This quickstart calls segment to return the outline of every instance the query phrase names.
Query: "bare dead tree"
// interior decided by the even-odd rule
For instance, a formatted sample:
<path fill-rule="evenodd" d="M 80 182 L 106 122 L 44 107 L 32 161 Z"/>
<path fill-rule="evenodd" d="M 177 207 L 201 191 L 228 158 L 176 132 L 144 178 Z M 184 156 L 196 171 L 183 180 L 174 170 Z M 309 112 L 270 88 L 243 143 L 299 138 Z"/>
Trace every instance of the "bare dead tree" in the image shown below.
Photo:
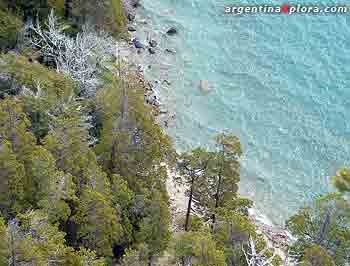
<path fill-rule="evenodd" d="M 82 32 L 78 33 L 75 38 L 69 37 L 65 32 L 67 26 L 59 22 L 59 21 L 52 10 L 44 27 L 43 27 L 38 19 L 35 23 L 30 22 L 25 26 L 28 33 L 28 45 L 40 51 L 41 55 L 52 60 L 55 64 L 58 72 L 62 72 L 74 80 L 78 82 L 81 94 L 89 96 L 94 95 L 97 89 L 102 84 L 99 75 L 107 66 L 108 62 L 110 62 L 114 55 L 114 40 L 110 35 L 102 31 L 97 33 L 91 26 L 84 25 Z"/>
<path fill-rule="evenodd" d="M 270 257 L 267 256 L 266 253 L 268 251 L 268 247 L 266 247 L 262 250 L 259 253 L 256 248 L 256 244 L 254 240 L 250 237 L 248 243 L 248 248 L 246 251 L 242 246 L 242 250 L 245 256 L 246 260 L 248 266 L 273 266 L 272 262 L 274 258 L 276 255 L 275 253 Z"/>

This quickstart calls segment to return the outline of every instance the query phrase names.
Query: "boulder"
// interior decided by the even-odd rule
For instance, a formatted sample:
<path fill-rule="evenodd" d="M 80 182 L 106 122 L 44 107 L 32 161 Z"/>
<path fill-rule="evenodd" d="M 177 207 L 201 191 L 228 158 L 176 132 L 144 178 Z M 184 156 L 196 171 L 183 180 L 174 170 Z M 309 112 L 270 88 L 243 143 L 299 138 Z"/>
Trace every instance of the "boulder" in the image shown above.
<path fill-rule="evenodd" d="M 147 97 L 145 97 L 146 103 L 159 107 L 160 106 L 161 106 L 160 98 L 157 92 L 155 91 L 153 91 L 153 92 L 145 96 Z"/>
<path fill-rule="evenodd" d="M 135 20 L 136 12 L 136 8 L 137 8 L 141 5 L 140 0 L 122 0 L 123 6 L 125 11 L 127 15 L 127 17 L 129 21 L 133 21 Z"/>
<path fill-rule="evenodd" d="M 137 8 L 141 5 L 140 0 L 132 0 L 130 1 L 133 7 L 136 8 Z"/>
<path fill-rule="evenodd" d="M 135 19 L 136 15 L 132 13 L 129 13 L 127 16 L 128 20 L 131 22 L 133 22 Z"/>
<path fill-rule="evenodd" d="M 135 48 L 140 49 L 144 48 L 144 44 L 142 44 L 142 43 L 138 38 L 134 38 L 132 41 L 135 47 Z"/>
<path fill-rule="evenodd" d="M 130 25 L 128 27 L 128 31 L 133 32 L 137 31 L 136 30 L 136 28 L 134 26 Z"/>
<path fill-rule="evenodd" d="M 152 40 L 149 41 L 149 45 L 154 48 L 157 47 L 158 44 L 157 41 L 156 41 L 152 39 Z"/>
<path fill-rule="evenodd" d="M 151 47 L 150 46 L 148 50 L 150 54 L 155 54 L 156 52 L 157 51 L 153 48 Z"/>

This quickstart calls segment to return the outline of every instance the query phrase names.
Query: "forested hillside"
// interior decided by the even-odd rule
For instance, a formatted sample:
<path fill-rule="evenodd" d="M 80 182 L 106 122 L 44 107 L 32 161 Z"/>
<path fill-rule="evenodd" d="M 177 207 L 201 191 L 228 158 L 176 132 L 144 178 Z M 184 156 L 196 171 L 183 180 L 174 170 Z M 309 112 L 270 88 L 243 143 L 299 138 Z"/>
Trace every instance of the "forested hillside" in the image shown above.
<path fill-rule="evenodd" d="M 27 0 L 0 0 L 0 241 L 0 265 L 22 266 L 27 265 L 72 265 L 76 266 L 121 265 L 126 266 L 161 265 L 233 266 L 294 265 L 346 265 L 350 259 L 350 209 L 347 194 L 350 190 L 350 172 L 346 169 L 341 169 L 333 179 L 339 192 L 320 197 L 313 206 L 303 209 L 288 220 L 287 226 L 298 239 L 290 246 L 289 251 L 295 262 L 284 261 L 268 246 L 265 238 L 249 218 L 248 209 L 253 205 L 250 200 L 240 197 L 238 190 L 240 178 L 240 158 L 244 152 L 238 138 L 227 131 L 216 136 L 216 149 L 209 150 L 200 147 L 180 155 L 176 154 L 170 139 L 156 122 L 154 106 L 145 103 L 145 90 L 135 72 L 129 70 L 128 63 L 115 55 L 115 41 L 128 36 L 125 30 L 127 16 L 120 0 Z M 168 168 L 176 168 L 182 175 L 175 181 L 186 187 L 187 209 L 183 217 L 172 217 L 167 189 Z"/>

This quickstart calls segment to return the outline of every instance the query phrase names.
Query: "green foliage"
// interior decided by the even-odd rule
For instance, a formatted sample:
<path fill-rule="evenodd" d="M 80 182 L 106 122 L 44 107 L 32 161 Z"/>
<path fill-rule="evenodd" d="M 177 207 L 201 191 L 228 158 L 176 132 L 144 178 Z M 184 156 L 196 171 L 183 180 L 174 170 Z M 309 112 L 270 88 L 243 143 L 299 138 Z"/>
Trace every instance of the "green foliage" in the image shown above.
<path fill-rule="evenodd" d="M 124 266 L 148 266 L 149 264 L 149 253 L 147 247 L 144 245 L 140 245 L 137 250 L 133 250 L 131 249 L 127 250 L 123 258 L 121 265 Z"/>
<path fill-rule="evenodd" d="M 187 265 L 188 262 L 191 261 L 193 266 L 226 266 L 224 252 L 222 249 L 218 248 L 209 231 L 203 230 L 204 231 L 192 232 L 188 232 L 180 233 L 176 240 L 175 247 L 175 256 L 178 260 L 182 262 L 182 265 Z"/>
<path fill-rule="evenodd" d="M 165 201 L 160 193 L 156 192 L 147 203 L 146 215 L 143 219 L 141 225 L 140 231 L 138 235 L 139 240 L 144 243 L 148 246 L 148 257 L 151 258 L 156 255 L 160 255 L 167 247 L 171 235 L 169 230 L 170 220 L 170 213 L 167 205 L 167 201 Z"/>
<path fill-rule="evenodd" d="M 251 235 L 254 239 L 258 239 L 256 232 L 256 226 L 249 221 L 248 217 L 236 212 L 231 212 L 224 208 L 219 208 L 217 211 L 217 217 L 215 225 L 214 223 L 213 234 L 215 239 L 219 247 L 223 248 L 226 259 L 228 265 L 244 265 L 245 261 L 244 255 L 242 251 L 242 247 L 248 240 Z M 265 244 L 260 241 L 258 246 L 259 250 L 264 248 Z"/>
<path fill-rule="evenodd" d="M 303 260 L 301 264 L 303 266 L 321 266 L 319 265 L 326 266 L 335 266 L 335 264 L 332 258 L 327 252 L 324 248 L 318 245 L 313 245 L 306 249 L 302 260 Z"/>
<path fill-rule="evenodd" d="M 205 193 L 208 188 L 208 176 L 206 175 L 206 171 L 211 160 L 212 156 L 206 149 L 200 148 L 196 148 L 190 152 L 182 154 L 179 158 L 179 169 L 181 174 L 179 181 L 188 187 L 186 192 L 189 196 L 188 205 L 186 213 L 185 230 L 188 231 L 190 226 L 190 218 L 194 203 L 195 203 L 197 207 L 205 204 L 206 198 L 207 193 Z"/>
<path fill-rule="evenodd" d="M 15 250 L 15 261 L 30 261 L 33 265 L 43 266 L 48 264 L 50 259 L 57 262 L 57 265 L 65 265 L 65 259 L 71 249 L 65 246 L 64 233 L 58 231 L 57 227 L 50 224 L 47 219 L 46 215 L 40 212 L 30 212 L 19 216 L 21 222 L 21 226 L 13 225 L 12 232 L 15 236 L 14 245 L 10 247 Z"/>
<path fill-rule="evenodd" d="M 209 176 L 208 181 L 207 190 L 205 191 L 207 194 L 207 200 L 203 202 L 203 206 L 212 216 L 213 223 L 215 223 L 215 210 L 220 207 L 224 207 L 229 202 L 233 201 L 237 197 L 238 183 L 240 180 L 240 165 L 239 160 L 242 155 L 242 151 L 239 139 L 232 134 L 223 133 L 216 136 L 217 150 L 213 155 L 208 167 L 207 174 Z"/>
<path fill-rule="evenodd" d="M 99 29 L 102 30 L 108 31 L 112 33 L 119 33 L 124 31 L 127 21 L 126 17 L 121 0 L 103 0 L 98 2 L 98 4 L 96 0 L 77 0 L 73 2 L 73 7 L 71 11 L 73 20 L 78 22 L 78 24 L 82 25 L 85 23 L 89 23 Z"/>
<path fill-rule="evenodd" d="M 8 240 L 7 227 L 6 227 L 4 219 L 0 216 L 0 266 L 6 266 L 8 265 L 8 261 L 7 259 L 9 255 L 9 249 L 8 244 L 9 246 Z"/>
<path fill-rule="evenodd" d="M 37 15 L 41 17 L 45 17 L 48 15 L 49 9 L 48 5 L 46 0 L 3 0 L 11 10 L 13 10 L 17 12 L 23 13 L 25 21 L 32 18 L 35 18 Z"/>
<path fill-rule="evenodd" d="M 216 152 L 210 152 L 204 149 L 200 148 L 195 149 L 188 153 L 182 154 L 179 158 L 179 165 L 181 174 L 181 178 L 180 182 L 185 183 L 188 189 L 187 192 L 189 195 L 189 202 L 186 216 L 185 229 L 188 230 L 189 226 L 190 214 L 192 208 L 203 215 L 207 220 L 212 218 L 212 223 L 215 224 L 216 214 L 216 210 L 221 207 L 236 208 L 240 208 L 240 212 L 247 214 L 248 209 L 252 202 L 237 198 L 238 184 L 240 177 L 240 165 L 239 160 L 242 154 L 241 146 L 238 138 L 231 134 L 224 133 L 216 136 L 217 146 Z"/>
<path fill-rule="evenodd" d="M 66 246 L 64 237 L 66 237 L 64 233 L 59 231 L 57 226 L 50 224 L 45 213 L 38 211 L 31 211 L 18 216 L 18 220 L 11 220 L 6 230 L 0 222 L 0 234 L 4 241 L 3 243 L 7 243 L 7 247 L 4 251 L 7 260 L 12 261 L 14 265 L 22 265 L 26 264 L 42 266 L 53 264 L 58 266 L 62 265 L 81 266 L 91 265 L 92 266 L 104 266 L 103 260 L 96 259 L 94 252 L 84 249 L 76 252 L 73 248 Z"/>
<path fill-rule="evenodd" d="M 78 237 L 81 239 L 83 245 L 96 251 L 99 256 L 112 256 L 112 245 L 119 240 L 121 235 L 121 227 L 118 221 L 118 215 L 116 211 L 112 206 L 111 202 L 108 196 L 98 192 L 86 189 L 83 192 L 80 199 L 78 212 L 74 219 L 79 225 Z"/>
<path fill-rule="evenodd" d="M 64 106 L 68 102 L 69 102 L 74 94 L 75 87 L 76 87 L 74 82 L 63 75 L 47 68 L 41 64 L 29 62 L 28 58 L 8 54 L 6 55 L 1 55 L 0 60 L 3 60 L 2 71 L 11 77 L 15 86 L 5 88 L 9 92 L 13 91 L 16 92 L 20 86 L 24 86 L 29 90 L 23 97 L 23 107 L 31 122 L 31 130 L 38 139 L 42 138 L 48 134 L 50 117 L 48 113 L 50 112 L 54 114 Z"/>
<path fill-rule="evenodd" d="M 167 248 L 171 237 L 169 204 L 165 184 L 167 177 L 166 167 L 160 165 L 174 153 L 169 138 L 155 121 L 151 108 L 144 103 L 144 89 L 131 74 L 124 77 L 131 82 L 121 81 L 111 71 L 109 80 L 105 80 L 105 86 L 98 91 L 97 97 L 76 99 L 76 84 L 65 76 L 23 56 L 11 53 L 0 55 L 1 72 L 9 78 L 0 100 L 0 209 L 5 216 L 6 223 L 0 219 L 0 238 L 1 242 L 0 265 L 13 261 L 15 264 L 48 265 L 100 266 L 108 264 L 106 257 L 111 261 L 113 246 L 128 250 L 124 260 L 131 265 L 131 252 L 138 253 L 137 265 L 150 263 Z M 73 10 L 66 10 L 68 6 L 63 0 L 25 1 L 1 1 L 12 10 L 20 11 L 26 19 L 45 16 L 49 8 L 53 8 L 63 16 L 72 11 L 69 18 L 74 22 L 94 22 L 99 29 L 120 32 L 125 25 L 126 19 L 120 0 L 92 1 L 74 1 Z M 88 126 L 91 112 L 98 119 L 100 127 L 92 130 Z M 11 34 L 12 27 L 17 20 L 8 23 L 5 34 Z M 1 34 L 2 22 L 13 16 L 9 12 L 0 19 Z M 99 138 L 97 148 L 91 138 L 90 133 Z M 12 41 L 10 35 L 5 40 Z"/>
<path fill-rule="evenodd" d="M 95 252 L 84 248 L 80 248 L 80 250 L 75 252 L 70 255 L 67 259 L 66 265 L 75 266 L 107 266 L 107 265 L 104 258 L 99 258 L 97 257 Z"/>
<path fill-rule="evenodd" d="M 0 50 L 4 50 L 6 49 L 13 48 L 16 44 L 17 40 L 17 36 L 21 29 L 23 25 L 21 19 L 8 10 L 0 6 Z"/>
<path fill-rule="evenodd" d="M 293 250 L 301 256 L 305 251 L 313 245 L 318 245 L 325 249 L 334 260 L 337 265 L 346 265 L 346 261 L 348 260 L 348 252 L 350 249 L 350 211 L 349 202 L 343 199 L 339 193 L 333 193 L 318 198 L 312 206 L 301 209 L 298 213 L 290 218 L 287 222 L 288 228 L 294 236 L 298 238 L 298 240 L 293 246 Z"/>
<path fill-rule="evenodd" d="M 55 121 L 54 125 L 44 140 L 45 146 L 53 155 L 56 161 L 56 167 L 60 170 L 70 174 L 74 177 L 74 181 L 77 187 L 78 192 L 80 192 L 86 187 L 92 188 L 99 191 L 108 190 L 109 186 L 106 174 L 101 169 L 97 162 L 96 155 L 90 147 L 88 142 L 89 136 L 87 129 L 82 126 L 81 118 L 72 113 L 70 117 L 61 116 L 57 119 Z"/>
<path fill-rule="evenodd" d="M 50 176 L 47 190 L 48 192 L 46 197 L 42 197 L 38 203 L 38 206 L 47 212 L 49 221 L 54 224 L 54 223 L 67 221 L 70 216 L 72 215 L 72 211 L 69 204 L 77 205 L 78 200 L 76 196 L 76 186 L 73 181 L 73 177 L 69 174 L 66 174 L 62 172 L 57 171 L 51 176 Z"/>
<path fill-rule="evenodd" d="M 28 58 L 11 54 L 5 54 L 0 56 L 0 58 L 3 62 L 2 69 L 3 72 L 9 74 L 18 84 L 23 85 L 30 89 L 34 93 L 38 93 L 42 97 L 46 98 L 52 104 L 64 103 L 70 99 L 74 93 L 75 83 L 60 73 L 49 69 L 38 63 L 33 63 L 28 60 Z"/>
<path fill-rule="evenodd" d="M 117 173 L 123 176 L 132 176 L 136 177 L 141 176 L 145 176 L 154 165 L 157 165 L 166 160 L 168 155 L 172 152 L 170 140 L 156 123 L 150 109 L 144 104 L 144 89 L 131 82 L 128 84 L 113 77 L 107 86 L 98 92 L 96 103 L 99 114 L 103 121 L 102 125 L 101 140 L 99 144 L 96 148 L 96 152 L 99 157 L 104 169 L 107 173 Z"/>
<path fill-rule="evenodd" d="M 0 203 L 1 209 L 7 216 L 10 212 L 11 207 L 14 211 L 18 211 L 20 207 L 20 201 L 22 200 L 24 187 L 23 181 L 25 172 L 24 171 L 24 165 L 18 161 L 16 156 L 11 148 L 11 143 L 2 141 L 0 144 L 0 187 L 1 191 L 0 196 Z"/>
<path fill-rule="evenodd" d="M 48 4 L 49 8 L 50 8 L 54 9 L 56 14 L 58 14 L 63 17 L 65 12 L 65 0 L 48 0 Z"/>
<path fill-rule="evenodd" d="M 2 140 L 6 140 L 11 143 L 12 150 L 15 152 L 19 159 L 24 159 L 29 156 L 32 150 L 35 140 L 34 136 L 26 130 L 30 127 L 30 123 L 23 111 L 22 105 L 20 101 L 8 99 L 6 99 L 0 102 L 0 136 Z"/>
<path fill-rule="evenodd" d="M 332 180 L 337 189 L 341 192 L 350 192 L 350 169 L 346 168 L 341 168 L 343 169 L 338 170 L 335 176 L 332 177 Z"/>

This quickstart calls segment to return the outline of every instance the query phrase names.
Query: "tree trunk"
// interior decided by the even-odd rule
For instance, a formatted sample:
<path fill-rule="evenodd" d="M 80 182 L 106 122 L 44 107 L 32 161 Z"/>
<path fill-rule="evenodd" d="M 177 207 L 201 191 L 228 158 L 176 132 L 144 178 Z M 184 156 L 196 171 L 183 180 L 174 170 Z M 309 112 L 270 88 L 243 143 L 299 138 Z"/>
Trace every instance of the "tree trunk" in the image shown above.
<path fill-rule="evenodd" d="M 219 195 L 221 187 L 222 178 L 221 174 L 219 174 L 219 178 L 216 192 L 215 197 L 215 210 L 219 207 Z M 215 211 L 214 212 L 212 215 L 212 221 L 213 227 L 216 221 Z"/>
<path fill-rule="evenodd" d="M 65 19 L 67 19 L 71 18 L 72 14 L 73 2 L 73 0 L 65 0 L 64 3 L 64 15 Z"/>
<path fill-rule="evenodd" d="M 185 227 L 185 231 L 188 231 L 189 229 L 189 222 L 191 210 L 192 201 L 193 197 L 193 191 L 194 187 L 193 189 L 194 183 L 194 177 L 192 177 L 191 184 L 189 199 L 188 204 L 186 215 Z"/>

